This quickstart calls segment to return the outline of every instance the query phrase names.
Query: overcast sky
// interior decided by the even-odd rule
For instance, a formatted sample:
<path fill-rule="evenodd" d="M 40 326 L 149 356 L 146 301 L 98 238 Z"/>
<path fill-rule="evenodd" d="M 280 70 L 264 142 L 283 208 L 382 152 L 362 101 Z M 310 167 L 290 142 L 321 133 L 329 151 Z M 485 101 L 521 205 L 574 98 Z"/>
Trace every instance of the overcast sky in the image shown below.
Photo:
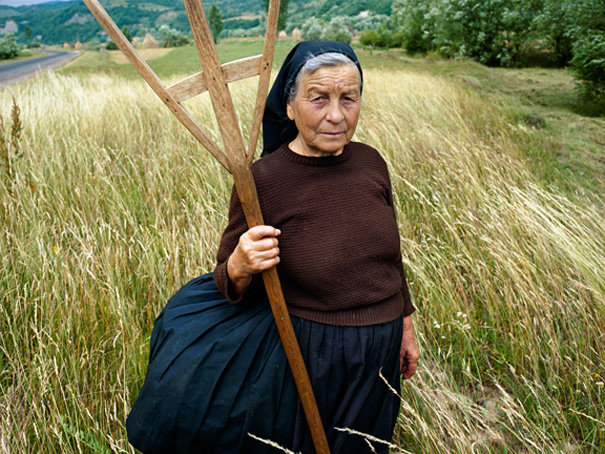
<path fill-rule="evenodd" d="M 47 3 L 51 1 L 74 1 L 72 0 L 0 0 L 0 5 L 13 6 L 19 6 L 30 5 L 34 4 Z"/>

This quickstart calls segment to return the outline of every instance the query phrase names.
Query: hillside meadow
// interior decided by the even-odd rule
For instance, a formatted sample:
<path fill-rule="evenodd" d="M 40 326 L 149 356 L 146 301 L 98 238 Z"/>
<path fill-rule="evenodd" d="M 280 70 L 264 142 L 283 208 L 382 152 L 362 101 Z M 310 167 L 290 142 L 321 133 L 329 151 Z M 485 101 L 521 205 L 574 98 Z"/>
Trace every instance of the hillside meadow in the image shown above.
<path fill-rule="evenodd" d="M 389 164 L 395 194 L 403 255 L 415 305 L 415 327 L 422 354 L 417 375 L 404 385 L 400 413 L 392 453 L 600 453 L 605 450 L 605 161 L 605 119 L 587 117 L 574 93 L 572 77 L 563 70 L 492 70 L 470 62 L 411 59 L 398 51 L 359 51 L 365 74 L 362 114 L 355 139 L 377 147 Z M 9 129 L 13 97 L 24 127 L 17 148 L 11 147 L 11 173 L 4 168 L 0 182 L 0 451 L 10 453 L 133 453 L 126 440 L 124 421 L 144 379 L 152 324 L 169 297 L 188 280 L 213 269 L 216 249 L 225 224 L 232 177 L 191 137 L 133 71 L 107 53 L 86 53 L 67 68 L 14 85 L 0 92 L 0 107 L 5 133 Z M 192 47 L 176 49 L 149 62 L 169 84 L 200 69 Z M 246 139 L 253 109 L 255 79 L 232 84 L 232 92 Z M 220 142 L 209 99 L 202 97 L 185 102 L 192 115 Z M 257 53 L 261 43 L 220 43 L 223 61 Z M 291 45 L 279 43 L 275 62 L 283 60 Z"/>

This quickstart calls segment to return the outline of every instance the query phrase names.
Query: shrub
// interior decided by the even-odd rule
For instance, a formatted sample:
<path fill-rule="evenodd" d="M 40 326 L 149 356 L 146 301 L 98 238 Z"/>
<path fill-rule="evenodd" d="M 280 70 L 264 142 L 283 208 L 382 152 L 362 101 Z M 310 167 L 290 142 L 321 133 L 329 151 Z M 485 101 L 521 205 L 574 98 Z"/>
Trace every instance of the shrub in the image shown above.
<path fill-rule="evenodd" d="M 337 16 L 332 19 L 325 30 L 323 35 L 323 39 L 348 43 L 350 44 L 352 39 L 352 35 L 345 23 L 345 18 L 341 16 Z"/>
<path fill-rule="evenodd" d="M 177 47 L 184 46 L 189 44 L 189 38 L 177 30 L 173 29 L 166 25 L 162 25 L 159 30 L 158 33 L 161 41 L 160 44 L 161 47 Z"/>
<path fill-rule="evenodd" d="M 594 33 L 594 34 L 584 37 L 574 43 L 573 56 L 571 63 L 574 72 L 579 80 L 583 92 L 588 96 L 597 95 L 595 96 L 605 97 L 605 33 Z"/>
<path fill-rule="evenodd" d="M 369 46 L 375 46 L 377 45 L 378 37 L 376 30 L 371 29 L 363 31 L 359 38 L 359 40 L 362 45 Z"/>
<path fill-rule="evenodd" d="M 323 32 L 323 28 L 321 24 L 318 19 L 314 17 L 310 17 L 302 24 L 301 34 L 304 40 L 318 40 L 322 39 Z"/>
<path fill-rule="evenodd" d="M 15 36 L 12 34 L 7 34 L 4 39 L 0 39 L 0 60 L 5 59 L 9 59 L 14 58 L 19 56 L 21 52 L 19 45 L 17 43 Z"/>
<path fill-rule="evenodd" d="M 571 66 L 580 84 L 580 88 L 587 97 L 596 96 L 605 100 L 605 3 L 601 0 L 576 0 L 572 3 L 566 2 L 566 13 L 569 23 L 567 35 L 572 38 L 573 44 Z"/>

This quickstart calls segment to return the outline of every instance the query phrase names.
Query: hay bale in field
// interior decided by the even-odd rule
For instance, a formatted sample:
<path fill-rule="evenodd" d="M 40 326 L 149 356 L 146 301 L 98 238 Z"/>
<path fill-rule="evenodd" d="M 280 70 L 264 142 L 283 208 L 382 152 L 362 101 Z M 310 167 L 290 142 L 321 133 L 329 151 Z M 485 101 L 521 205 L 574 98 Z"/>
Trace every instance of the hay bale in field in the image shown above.
<path fill-rule="evenodd" d="M 136 37 L 135 36 L 132 40 L 132 45 L 135 47 L 139 47 L 141 44 L 140 39 Z"/>
<path fill-rule="evenodd" d="M 78 40 L 75 44 L 74 46 L 75 50 L 82 50 L 83 48 L 83 44 Z"/>
<path fill-rule="evenodd" d="M 145 36 L 143 43 L 143 48 L 147 49 L 148 48 L 155 48 L 159 47 L 157 42 L 149 32 Z"/>
<path fill-rule="evenodd" d="M 301 30 L 297 27 L 295 27 L 292 31 L 292 38 L 296 41 L 301 41 L 302 39 L 302 35 Z"/>
<path fill-rule="evenodd" d="M 64 49 L 70 49 L 71 47 L 66 41 L 63 46 Z"/>
<path fill-rule="evenodd" d="M 287 33 L 283 30 L 278 33 L 278 37 L 279 39 L 283 39 L 288 37 Z"/>

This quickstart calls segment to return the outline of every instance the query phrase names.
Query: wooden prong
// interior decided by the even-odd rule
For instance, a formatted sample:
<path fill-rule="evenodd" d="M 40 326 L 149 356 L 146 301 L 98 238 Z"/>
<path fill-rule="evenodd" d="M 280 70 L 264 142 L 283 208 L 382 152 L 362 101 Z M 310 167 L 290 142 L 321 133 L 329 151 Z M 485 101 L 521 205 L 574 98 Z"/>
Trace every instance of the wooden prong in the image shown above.
<path fill-rule="evenodd" d="M 174 98 L 168 91 L 163 83 L 142 57 L 138 53 L 97 0 L 84 0 L 84 2 L 104 29 L 116 44 L 125 56 L 156 94 L 173 113 L 178 119 L 196 138 L 227 170 L 231 172 L 230 165 L 225 155 L 220 149 L 196 122 L 192 118 L 189 114 Z"/>
<path fill-rule="evenodd" d="M 261 62 L 263 55 L 246 58 L 224 64 L 221 66 L 226 83 L 230 83 L 259 75 Z M 203 71 L 186 78 L 167 87 L 168 91 L 179 103 L 196 96 L 208 90 Z"/>
<path fill-rule="evenodd" d="M 279 12 L 279 1 L 271 1 L 269 7 L 265 40 L 262 58 L 260 65 L 260 74 L 254 113 L 246 155 L 248 166 L 252 163 L 261 128 L 261 124 L 265 108 L 266 100 L 269 89 L 271 72 L 277 31 Z"/>

